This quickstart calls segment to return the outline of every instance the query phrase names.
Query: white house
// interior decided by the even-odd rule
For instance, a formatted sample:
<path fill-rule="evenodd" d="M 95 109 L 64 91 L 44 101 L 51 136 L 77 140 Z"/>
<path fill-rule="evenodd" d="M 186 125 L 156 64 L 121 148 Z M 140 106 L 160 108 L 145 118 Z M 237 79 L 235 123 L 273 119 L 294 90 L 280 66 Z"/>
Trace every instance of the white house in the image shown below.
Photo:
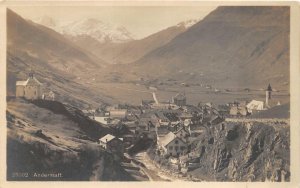
<path fill-rule="evenodd" d="M 42 83 L 39 82 L 34 76 L 32 72 L 29 74 L 29 78 L 25 81 L 17 81 L 16 84 L 16 97 L 23 97 L 26 99 L 33 100 L 37 99 L 41 99 L 42 97 Z"/>
<path fill-rule="evenodd" d="M 161 149 L 163 150 L 164 154 L 167 154 L 171 156 L 179 156 L 180 154 L 184 154 L 187 150 L 188 145 L 183 140 L 178 137 L 172 132 L 171 132 L 158 140 Z"/>
<path fill-rule="evenodd" d="M 109 124 L 111 121 L 110 117 L 104 116 L 93 116 L 93 119 L 96 121 L 101 123 L 105 125 Z"/>
<path fill-rule="evenodd" d="M 259 111 L 264 110 L 264 102 L 262 101 L 252 100 L 251 102 L 247 104 L 247 108 L 249 113 L 252 113 L 253 111 L 254 110 Z"/>
<path fill-rule="evenodd" d="M 110 134 L 108 134 L 103 137 L 99 139 L 99 141 L 100 147 L 101 147 L 107 151 L 112 152 L 119 153 L 123 154 L 124 150 L 123 143 L 123 139 L 119 138 L 116 137 Z"/>

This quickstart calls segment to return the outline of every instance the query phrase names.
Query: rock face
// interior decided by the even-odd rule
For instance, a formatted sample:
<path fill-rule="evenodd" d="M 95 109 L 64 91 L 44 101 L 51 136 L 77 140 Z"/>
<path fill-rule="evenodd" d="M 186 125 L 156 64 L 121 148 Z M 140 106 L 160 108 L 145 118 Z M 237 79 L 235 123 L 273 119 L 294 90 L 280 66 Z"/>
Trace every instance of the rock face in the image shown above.
<path fill-rule="evenodd" d="M 211 135 L 208 134 L 204 136 L 198 141 L 196 142 L 197 150 L 201 151 L 202 153 L 200 157 L 199 168 L 188 173 L 194 177 L 202 179 L 218 181 L 290 181 L 290 151 L 289 126 L 285 123 L 274 125 L 271 123 L 247 123 L 226 123 L 210 127 L 210 131 Z M 213 144 L 211 140 L 214 140 Z"/>

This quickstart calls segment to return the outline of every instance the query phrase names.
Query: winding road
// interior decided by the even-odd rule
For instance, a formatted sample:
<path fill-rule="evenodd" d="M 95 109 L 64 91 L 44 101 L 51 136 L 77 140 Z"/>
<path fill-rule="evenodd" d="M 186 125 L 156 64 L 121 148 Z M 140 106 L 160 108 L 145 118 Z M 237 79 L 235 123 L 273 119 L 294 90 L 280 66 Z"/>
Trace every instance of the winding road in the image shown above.
<path fill-rule="evenodd" d="M 135 155 L 134 160 L 144 165 L 139 165 L 141 169 L 149 178 L 150 181 L 187 181 L 189 180 L 185 178 L 178 175 L 179 174 L 174 174 L 168 171 L 163 170 L 156 165 L 149 157 L 146 152 L 142 152 Z"/>

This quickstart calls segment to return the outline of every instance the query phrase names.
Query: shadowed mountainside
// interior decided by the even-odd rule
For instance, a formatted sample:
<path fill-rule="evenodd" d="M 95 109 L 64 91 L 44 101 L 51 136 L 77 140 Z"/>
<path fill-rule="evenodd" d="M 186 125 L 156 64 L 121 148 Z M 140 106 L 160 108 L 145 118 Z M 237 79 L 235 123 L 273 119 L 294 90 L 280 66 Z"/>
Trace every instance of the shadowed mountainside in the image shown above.
<path fill-rule="evenodd" d="M 128 68 L 132 73 L 152 79 L 167 79 L 174 78 L 178 80 L 189 80 L 193 82 L 207 83 L 227 87 L 240 87 L 249 86 L 264 87 L 266 83 L 271 83 L 278 88 L 282 88 L 288 90 L 289 86 L 289 7 L 219 7 L 208 15 L 201 21 L 194 25 L 185 32 L 181 33 L 165 45 L 150 52 L 133 64 L 122 69 Z"/>

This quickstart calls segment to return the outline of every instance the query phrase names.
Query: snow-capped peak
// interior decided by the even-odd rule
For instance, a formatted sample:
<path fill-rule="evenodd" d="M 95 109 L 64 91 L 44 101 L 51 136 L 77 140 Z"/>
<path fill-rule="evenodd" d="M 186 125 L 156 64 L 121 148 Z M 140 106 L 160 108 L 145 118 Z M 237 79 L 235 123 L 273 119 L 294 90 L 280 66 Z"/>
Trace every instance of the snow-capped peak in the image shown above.
<path fill-rule="evenodd" d="M 48 22 L 42 21 L 44 22 L 36 21 L 39 23 L 46 26 L 51 28 L 62 34 L 73 36 L 81 36 L 86 35 L 91 37 L 97 40 L 102 43 L 107 42 L 117 43 L 121 43 L 130 41 L 134 39 L 133 35 L 124 27 L 122 26 L 114 25 L 107 23 L 105 23 L 97 19 L 93 18 L 87 18 L 81 20 L 65 23 L 59 23 L 52 21 L 56 24 L 49 24 Z"/>

